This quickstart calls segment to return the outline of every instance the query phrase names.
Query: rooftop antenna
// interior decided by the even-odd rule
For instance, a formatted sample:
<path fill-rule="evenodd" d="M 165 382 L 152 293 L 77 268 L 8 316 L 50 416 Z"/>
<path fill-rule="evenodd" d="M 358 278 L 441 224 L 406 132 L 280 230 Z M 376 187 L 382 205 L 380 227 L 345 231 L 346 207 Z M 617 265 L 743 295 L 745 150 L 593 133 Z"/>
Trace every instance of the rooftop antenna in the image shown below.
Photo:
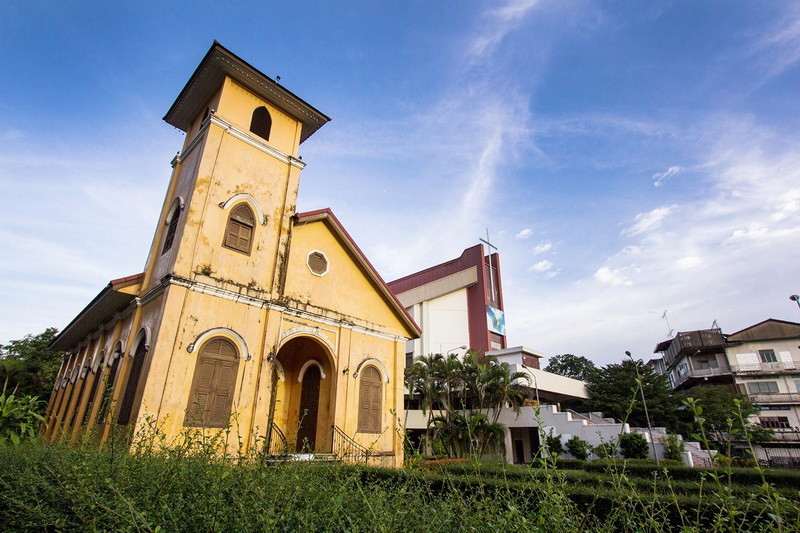
<path fill-rule="evenodd" d="M 668 328 L 668 337 L 671 338 L 673 337 L 674 331 L 670 326 L 667 316 L 667 311 L 669 310 L 665 310 L 663 313 L 661 318 L 664 319 Z"/>
<path fill-rule="evenodd" d="M 717 319 L 714 319 L 710 329 L 713 330 L 720 330 Z"/>

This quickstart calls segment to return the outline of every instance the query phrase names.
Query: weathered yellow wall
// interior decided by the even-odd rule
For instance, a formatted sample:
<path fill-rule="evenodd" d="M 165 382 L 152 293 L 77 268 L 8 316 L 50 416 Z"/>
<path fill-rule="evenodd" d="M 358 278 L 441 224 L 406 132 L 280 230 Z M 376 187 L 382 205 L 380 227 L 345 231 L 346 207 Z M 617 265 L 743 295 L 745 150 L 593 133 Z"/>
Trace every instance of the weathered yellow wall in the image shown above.
<path fill-rule="evenodd" d="M 286 278 L 285 296 L 288 302 L 323 313 L 333 310 L 347 317 L 360 320 L 360 324 L 380 330 L 407 336 L 405 327 L 348 251 L 331 231 L 323 221 L 295 225 L 292 232 L 291 249 Z M 314 275 L 307 266 L 307 255 L 314 251 L 322 251 L 329 261 L 329 272 L 322 276 Z"/>
<path fill-rule="evenodd" d="M 264 150 L 241 141 L 213 122 L 205 131 L 199 131 L 199 116 L 187 135 L 187 141 L 165 200 L 151 251 L 151 264 L 144 284 L 150 288 L 164 275 L 171 272 L 191 279 L 199 270 L 210 271 L 218 280 L 233 280 L 241 285 L 270 294 L 278 281 L 276 277 L 276 260 L 287 237 L 290 218 L 294 212 L 301 168 L 290 165 Z M 216 106 L 216 116 L 238 128 L 258 144 L 267 144 L 285 155 L 297 155 L 301 128 L 298 122 L 227 78 L 222 89 L 214 98 L 210 108 Z M 219 206 L 238 194 L 250 194 L 268 221 L 265 226 L 257 219 L 254 231 L 254 241 L 250 256 L 222 246 L 226 221 L 235 203 L 223 209 Z M 185 200 L 184 223 L 179 224 L 174 246 L 166 254 L 161 254 L 167 217 L 176 196 Z M 249 127 L 253 109 L 265 105 L 272 115 L 272 127 L 269 142 L 251 133 Z M 190 152 L 185 153 L 193 137 L 199 135 L 199 142 Z M 258 209 L 251 204 L 256 218 Z"/>

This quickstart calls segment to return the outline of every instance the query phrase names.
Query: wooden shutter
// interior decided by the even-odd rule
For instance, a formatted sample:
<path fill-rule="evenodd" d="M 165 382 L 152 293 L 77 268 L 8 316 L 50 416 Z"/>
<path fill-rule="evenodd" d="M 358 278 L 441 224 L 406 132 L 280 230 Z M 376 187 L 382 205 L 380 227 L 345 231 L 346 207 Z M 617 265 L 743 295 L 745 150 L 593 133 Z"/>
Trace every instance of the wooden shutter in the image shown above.
<path fill-rule="evenodd" d="M 177 228 L 177 226 L 180 214 L 180 207 L 176 206 L 172 213 L 172 217 L 170 220 L 166 234 L 162 251 L 162 254 L 166 253 L 172 247 Z"/>
<path fill-rule="evenodd" d="M 184 425 L 196 427 L 224 427 L 228 420 L 230 414 L 238 366 L 238 355 L 234 345 L 229 340 L 217 338 L 207 342 L 200 351 L 194 375 L 187 407 L 187 413 Z"/>
<path fill-rule="evenodd" d="M 104 423 L 108 408 L 113 398 L 114 384 L 122 360 L 122 356 L 121 352 L 119 356 L 116 360 L 112 359 L 110 363 L 111 367 L 106 382 L 106 386 L 102 393 L 103 402 L 100 408 L 96 423 L 100 424 Z"/>
<path fill-rule="evenodd" d="M 358 430 L 362 432 L 373 433 L 380 433 L 381 427 L 382 405 L 382 395 L 383 389 L 380 372 L 375 367 L 369 366 L 361 372 L 359 388 L 359 413 Z"/>
<path fill-rule="evenodd" d="M 122 399 L 117 422 L 120 425 L 126 425 L 129 423 L 134 401 L 136 395 L 145 357 L 145 340 L 143 338 L 137 347 L 133 360 L 130 373 L 124 394 Z M 122 356 L 117 363 L 118 365 L 122 363 Z"/>
<path fill-rule="evenodd" d="M 255 221 L 253 213 L 246 204 L 242 204 L 233 209 L 227 223 L 224 242 L 224 246 L 249 254 L 250 252 Z"/>
<path fill-rule="evenodd" d="M 103 353 L 95 373 L 94 379 L 89 394 L 87 402 L 86 411 L 85 411 L 82 424 L 85 425 L 90 420 L 90 416 L 98 389 L 100 381 L 103 379 L 103 374 L 105 366 L 105 353 Z M 90 376 L 87 373 L 87 378 Z"/>

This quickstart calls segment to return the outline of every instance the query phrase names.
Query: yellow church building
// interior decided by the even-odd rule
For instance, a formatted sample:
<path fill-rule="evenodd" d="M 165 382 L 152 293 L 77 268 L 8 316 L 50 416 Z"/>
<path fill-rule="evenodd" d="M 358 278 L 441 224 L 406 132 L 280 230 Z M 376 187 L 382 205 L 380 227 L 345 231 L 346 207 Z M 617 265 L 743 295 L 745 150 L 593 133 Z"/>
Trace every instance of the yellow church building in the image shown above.
<path fill-rule="evenodd" d="M 295 212 L 301 170 L 305 166 L 298 154 L 299 146 L 331 119 L 215 42 L 163 119 L 186 133 L 184 146 L 172 162 L 173 171 L 143 273 L 111 281 L 57 337 L 51 347 L 67 351 L 48 408 L 46 433 L 51 440 L 89 438 L 109 439 L 113 430 L 134 435 L 152 421 L 169 440 L 189 430 L 232 435 L 226 445 L 229 452 L 256 453 L 268 445 L 273 450 L 342 454 L 345 446 L 366 449 L 384 465 L 399 466 L 402 462 L 403 427 L 396 414 L 403 412 L 403 372 L 406 341 L 420 336 L 420 330 L 331 211 Z"/>

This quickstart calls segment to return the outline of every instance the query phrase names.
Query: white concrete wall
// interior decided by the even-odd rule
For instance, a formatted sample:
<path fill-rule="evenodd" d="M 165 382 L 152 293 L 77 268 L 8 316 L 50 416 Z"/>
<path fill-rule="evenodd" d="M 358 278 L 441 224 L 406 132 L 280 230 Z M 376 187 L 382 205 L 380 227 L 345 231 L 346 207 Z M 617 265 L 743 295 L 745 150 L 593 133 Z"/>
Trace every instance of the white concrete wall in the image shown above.
<path fill-rule="evenodd" d="M 469 333 L 467 309 L 467 289 L 460 289 L 433 299 L 412 305 L 407 309 L 422 330 L 422 338 L 408 342 L 407 352 L 413 343 L 414 357 L 438 353 L 444 354 L 461 346 L 469 344 Z M 459 355 L 463 355 L 464 350 L 458 350 Z"/>

